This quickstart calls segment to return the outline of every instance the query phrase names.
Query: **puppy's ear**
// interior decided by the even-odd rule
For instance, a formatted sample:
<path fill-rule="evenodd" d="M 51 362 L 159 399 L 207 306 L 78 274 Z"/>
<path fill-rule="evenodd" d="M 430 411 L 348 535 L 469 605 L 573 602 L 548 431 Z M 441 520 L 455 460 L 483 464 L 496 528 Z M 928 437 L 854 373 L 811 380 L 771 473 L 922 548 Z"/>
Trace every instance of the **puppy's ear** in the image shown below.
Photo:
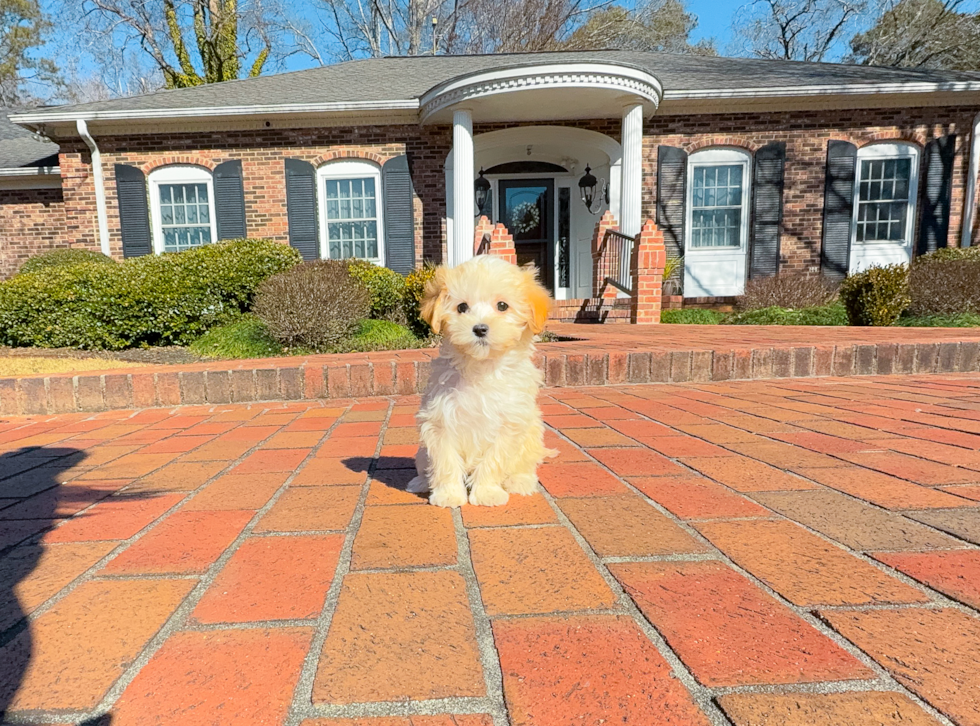
<path fill-rule="evenodd" d="M 446 278 L 446 268 L 441 266 L 436 268 L 434 276 L 426 284 L 420 306 L 420 315 L 430 326 L 435 334 L 439 334 L 442 321 L 439 312 L 447 293 Z"/>
<path fill-rule="evenodd" d="M 528 326 L 535 335 L 543 331 L 552 306 L 552 300 L 550 294 L 538 281 L 536 268 L 531 264 L 523 268 L 524 276 L 522 287 L 522 291 L 528 303 L 529 309 L 529 317 Z"/>

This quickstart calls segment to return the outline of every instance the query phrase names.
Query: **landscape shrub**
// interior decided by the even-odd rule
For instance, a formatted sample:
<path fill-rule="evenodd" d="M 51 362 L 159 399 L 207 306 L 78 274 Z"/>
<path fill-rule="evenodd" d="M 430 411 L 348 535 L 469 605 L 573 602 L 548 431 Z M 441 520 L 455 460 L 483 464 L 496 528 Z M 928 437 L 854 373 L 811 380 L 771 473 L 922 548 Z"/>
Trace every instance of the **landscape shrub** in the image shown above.
<path fill-rule="evenodd" d="M 898 326 L 911 327 L 980 327 L 980 313 L 965 312 L 963 313 L 937 315 L 919 316 L 903 315 L 894 323 Z"/>
<path fill-rule="evenodd" d="M 949 315 L 968 312 L 980 312 L 980 247 L 962 248 L 945 248 L 916 258 L 911 267 L 909 284 L 911 300 L 909 311 L 913 316 Z"/>
<path fill-rule="evenodd" d="M 839 301 L 825 305 L 806 307 L 798 309 L 784 308 L 777 306 L 735 313 L 724 320 L 724 324 L 741 325 L 806 325 L 829 326 L 848 326 L 848 317 L 844 306 Z"/>
<path fill-rule="evenodd" d="M 99 252 L 86 249 L 65 248 L 52 250 L 32 257 L 25 261 L 18 271 L 19 274 L 25 274 L 52 267 L 69 267 L 83 263 L 114 263 L 113 259 Z"/>
<path fill-rule="evenodd" d="M 403 298 L 403 308 L 406 324 L 413 333 L 420 338 L 425 338 L 432 334 L 431 328 L 420 316 L 420 306 L 426 283 L 435 275 L 435 268 L 427 265 L 415 270 L 406 277 Z"/>
<path fill-rule="evenodd" d="M 720 323 L 726 318 L 725 314 L 707 309 L 691 308 L 685 308 L 683 309 L 675 309 L 663 310 L 661 313 L 661 323 L 666 324 L 690 324 L 711 325 Z"/>
<path fill-rule="evenodd" d="M 347 261 L 349 273 L 356 280 L 362 283 L 369 291 L 371 298 L 371 317 L 376 319 L 391 320 L 398 322 L 404 319 L 402 300 L 406 284 L 403 276 L 387 268 L 379 266 L 365 260 L 352 259 Z"/>
<path fill-rule="evenodd" d="M 318 260 L 304 263 L 269 278 L 259 287 L 252 310 L 263 322 L 272 338 L 284 346 L 301 346 L 320 351 L 329 349 L 352 335 L 361 319 L 367 317 L 371 308 L 371 297 L 366 287 L 350 275 L 346 261 L 338 260 Z"/>
<path fill-rule="evenodd" d="M 891 326 L 910 305 L 909 281 L 909 266 L 902 264 L 883 266 L 875 266 L 846 278 L 840 287 L 840 299 L 845 307 L 850 326 Z"/>
<path fill-rule="evenodd" d="M 752 278 L 746 282 L 744 294 L 737 299 L 736 308 L 740 311 L 759 310 L 775 307 L 787 309 L 800 309 L 826 305 L 837 297 L 836 285 L 819 275 L 791 274 Z"/>
<path fill-rule="evenodd" d="M 199 355 L 211 358 L 232 359 L 269 357 L 282 355 L 284 351 L 281 345 L 270 336 L 264 323 L 253 314 L 246 314 L 231 322 L 215 327 L 190 344 L 190 349 Z"/>
<path fill-rule="evenodd" d="M 213 244 L 179 253 L 143 256 L 112 265 L 90 262 L 64 267 L 43 267 L 35 272 L 21 273 L 0 284 L 0 342 L 12 346 L 63 347 L 118 350 L 131 347 L 188 344 L 214 326 L 233 319 L 249 308 L 256 289 L 265 279 L 298 263 L 299 255 L 289 246 L 265 240 L 238 240 Z"/>
<path fill-rule="evenodd" d="M 351 336 L 332 346 L 331 350 L 338 352 L 361 352 L 387 350 L 412 349 L 420 347 L 423 343 L 406 327 L 390 320 L 361 319 Z"/>

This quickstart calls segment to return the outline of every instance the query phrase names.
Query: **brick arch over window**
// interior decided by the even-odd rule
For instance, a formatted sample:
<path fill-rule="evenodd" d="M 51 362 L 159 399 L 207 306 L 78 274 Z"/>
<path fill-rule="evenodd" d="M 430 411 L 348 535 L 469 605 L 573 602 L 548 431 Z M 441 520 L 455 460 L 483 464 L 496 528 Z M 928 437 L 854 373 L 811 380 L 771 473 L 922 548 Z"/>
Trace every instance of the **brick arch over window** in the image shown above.
<path fill-rule="evenodd" d="M 145 163 L 139 167 L 147 175 L 153 171 L 163 167 L 177 165 L 203 167 L 212 173 L 220 162 L 200 156 L 192 155 L 172 155 L 155 159 Z"/>
<path fill-rule="evenodd" d="M 383 155 L 360 149 L 346 149 L 342 148 L 332 150 L 314 158 L 310 162 L 316 169 L 323 165 L 332 161 L 348 159 L 369 161 L 381 166 L 390 158 L 399 154 Z"/>
<path fill-rule="evenodd" d="M 859 149 L 865 146 L 880 143 L 904 143 L 916 146 L 920 152 L 929 140 L 924 133 L 919 131 L 913 132 L 881 131 L 872 134 L 855 138 L 854 142 Z"/>
<path fill-rule="evenodd" d="M 717 136 L 704 137 L 683 147 L 684 151 L 689 154 L 711 147 L 728 147 L 739 148 L 753 155 L 760 148 L 765 145 L 765 142 L 738 135 L 715 135 Z"/>

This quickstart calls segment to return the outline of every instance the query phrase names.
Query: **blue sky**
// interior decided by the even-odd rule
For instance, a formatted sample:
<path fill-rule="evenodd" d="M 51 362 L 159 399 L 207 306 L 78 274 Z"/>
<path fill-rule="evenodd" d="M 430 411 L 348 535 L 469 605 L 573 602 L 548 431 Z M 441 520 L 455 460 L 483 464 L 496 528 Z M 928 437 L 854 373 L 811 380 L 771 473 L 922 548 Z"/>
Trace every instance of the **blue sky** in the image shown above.
<path fill-rule="evenodd" d="M 740 4 L 729 2 L 719 2 L 715 0 L 689 0 L 687 4 L 688 10 L 698 17 L 698 26 L 692 35 L 693 40 L 714 37 L 718 48 L 723 52 L 731 38 L 731 24 L 732 16 Z"/>

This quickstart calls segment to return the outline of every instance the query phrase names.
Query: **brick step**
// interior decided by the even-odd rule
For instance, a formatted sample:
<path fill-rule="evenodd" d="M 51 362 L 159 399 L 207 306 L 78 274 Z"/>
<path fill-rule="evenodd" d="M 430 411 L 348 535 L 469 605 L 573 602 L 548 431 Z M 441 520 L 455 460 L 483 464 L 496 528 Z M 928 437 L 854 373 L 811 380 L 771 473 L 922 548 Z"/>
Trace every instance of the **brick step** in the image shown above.
<path fill-rule="evenodd" d="M 594 324 L 602 324 L 629 323 L 631 319 L 630 300 L 625 298 L 621 299 L 586 298 L 578 299 L 556 300 L 552 319 L 558 322 Z"/>

